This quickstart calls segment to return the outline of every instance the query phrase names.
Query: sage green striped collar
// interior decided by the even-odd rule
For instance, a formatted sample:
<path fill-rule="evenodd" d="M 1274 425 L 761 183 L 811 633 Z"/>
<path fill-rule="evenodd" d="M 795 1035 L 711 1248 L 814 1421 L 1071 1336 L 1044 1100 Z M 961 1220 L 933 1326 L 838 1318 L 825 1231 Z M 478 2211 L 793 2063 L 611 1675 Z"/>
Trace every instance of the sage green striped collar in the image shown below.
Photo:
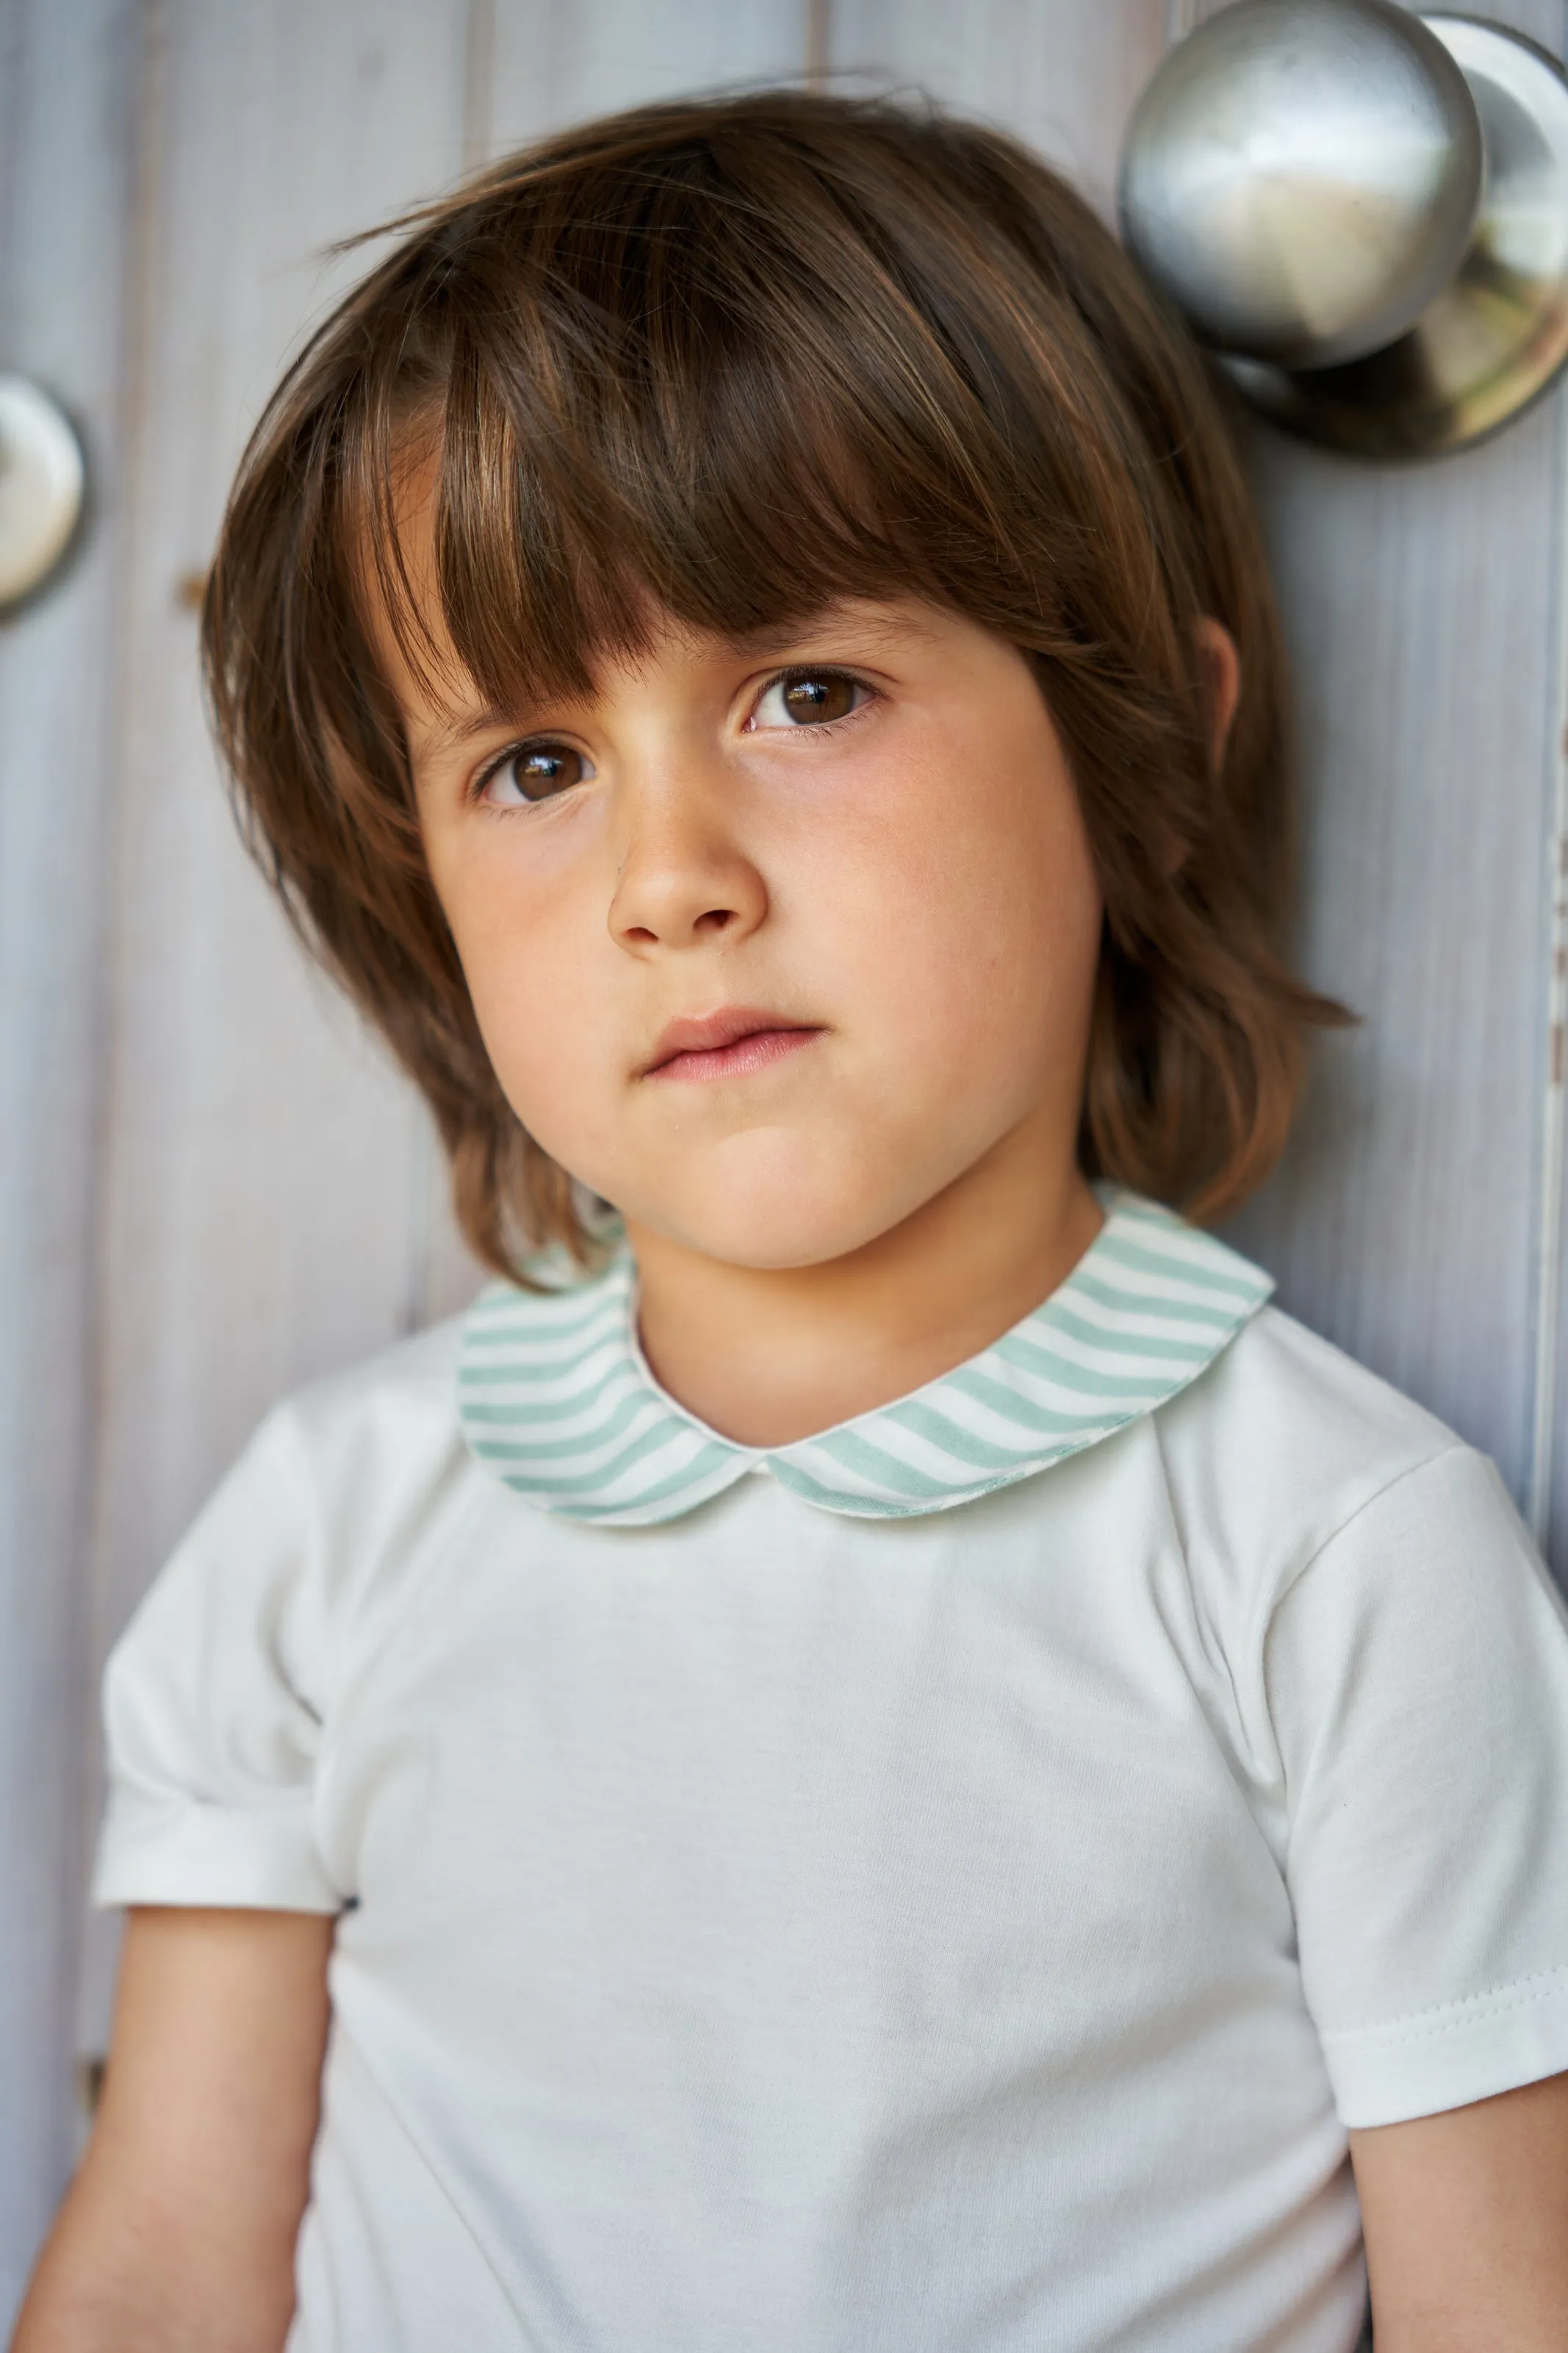
<path fill-rule="evenodd" d="M 1111 1198 L 1101 1232 L 1060 1288 L 1009 1332 L 974 1357 L 908 1396 L 819 1434 L 775 1450 L 745 1449 L 706 1427 L 658 1388 L 637 1342 L 635 1262 L 624 1248 L 597 1279 L 542 1295 L 500 1282 L 483 1293 L 466 1319 L 458 1368 L 460 1418 L 472 1454 L 508 1486 L 555 1515 L 604 1525 L 647 1525 L 679 1517 L 759 1468 L 813 1504 L 850 1515 L 895 1518 L 947 1509 L 1049 1468 L 1162 1405 L 1197 1377 L 1269 1296 L 1270 1278 L 1225 1246 L 1152 1202 L 1123 1193 Z"/>

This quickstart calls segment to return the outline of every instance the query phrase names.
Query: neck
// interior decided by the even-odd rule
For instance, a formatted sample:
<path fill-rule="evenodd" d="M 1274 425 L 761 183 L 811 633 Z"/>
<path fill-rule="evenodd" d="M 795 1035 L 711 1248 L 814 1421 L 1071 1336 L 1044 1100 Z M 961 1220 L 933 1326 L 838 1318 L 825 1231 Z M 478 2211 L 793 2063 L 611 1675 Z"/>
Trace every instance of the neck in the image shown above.
<path fill-rule="evenodd" d="M 627 1220 L 641 1285 L 640 1338 L 652 1371 L 669 1394 L 709 1426 L 740 1444 L 765 1448 L 785 1445 L 902 1397 L 980 1352 L 1018 1322 L 1061 1283 L 1096 1236 L 1102 1219 L 1094 1197 L 1074 1164 L 1053 1167 L 1040 1137 L 1026 1125 L 902 1224 L 842 1258 L 799 1268 L 761 1269 L 724 1262 Z"/>

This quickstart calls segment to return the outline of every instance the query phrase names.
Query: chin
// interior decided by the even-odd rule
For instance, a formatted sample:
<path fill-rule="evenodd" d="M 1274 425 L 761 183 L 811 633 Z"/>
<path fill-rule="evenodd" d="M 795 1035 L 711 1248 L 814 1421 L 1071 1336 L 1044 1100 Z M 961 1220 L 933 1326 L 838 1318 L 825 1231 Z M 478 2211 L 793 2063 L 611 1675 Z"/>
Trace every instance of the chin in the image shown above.
<path fill-rule="evenodd" d="M 877 1240 L 920 1208 L 921 1198 L 806 1178 L 793 1171 L 787 1178 L 772 1180 L 756 1176 L 693 1187 L 684 1198 L 659 1203 L 643 1220 L 690 1249 L 728 1264 L 763 1271 L 786 1271 L 832 1263 Z"/>
<path fill-rule="evenodd" d="M 724 1264 L 761 1271 L 786 1271 L 832 1263 L 876 1237 L 877 1229 L 867 1232 L 849 1231 L 828 1221 L 795 1219 L 787 1230 L 756 1225 L 745 1219 L 731 1219 L 674 1229 L 686 1245 Z"/>

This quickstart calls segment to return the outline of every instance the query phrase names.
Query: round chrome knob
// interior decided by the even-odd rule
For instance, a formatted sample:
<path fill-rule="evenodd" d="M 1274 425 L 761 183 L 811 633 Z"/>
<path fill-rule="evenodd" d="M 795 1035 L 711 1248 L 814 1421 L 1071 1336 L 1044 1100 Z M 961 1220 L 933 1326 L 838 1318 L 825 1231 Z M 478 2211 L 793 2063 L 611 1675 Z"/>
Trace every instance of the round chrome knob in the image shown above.
<path fill-rule="evenodd" d="M 1475 102 L 1449 48 L 1418 18 L 1384 0 L 1237 0 L 1175 47 L 1143 95 L 1130 124 L 1119 190 L 1123 233 L 1131 252 L 1169 290 L 1204 339 L 1221 350 L 1296 370 L 1326 367 L 1384 348 L 1407 331 L 1455 275 L 1469 242 L 1484 174 L 1482 136 Z"/>
<path fill-rule="evenodd" d="M 0 375 L 0 612 L 20 602 L 37 590 L 60 562 L 75 532 L 83 500 L 84 472 L 80 446 L 65 415 L 39 387 L 17 375 Z"/>

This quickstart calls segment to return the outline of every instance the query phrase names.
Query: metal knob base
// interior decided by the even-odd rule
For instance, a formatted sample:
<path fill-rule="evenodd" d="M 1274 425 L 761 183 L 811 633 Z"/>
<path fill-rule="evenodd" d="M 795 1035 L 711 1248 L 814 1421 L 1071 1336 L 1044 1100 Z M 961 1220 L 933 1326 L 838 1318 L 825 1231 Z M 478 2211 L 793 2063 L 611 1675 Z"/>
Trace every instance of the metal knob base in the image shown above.
<path fill-rule="evenodd" d="M 1403 336 L 1387 347 L 1346 364 L 1302 372 L 1226 354 L 1221 363 L 1251 403 L 1280 426 L 1301 438 L 1364 458 L 1390 459 L 1428 458 L 1464 448 L 1499 430 L 1547 389 L 1568 360 L 1568 79 L 1557 62 L 1519 33 L 1458 15 L 1430 14 L 1422 18 L 1458 63 L 1476 103 L 1486 153 L 1483 183 L 1471 238 L 1455 277 Z"/>

